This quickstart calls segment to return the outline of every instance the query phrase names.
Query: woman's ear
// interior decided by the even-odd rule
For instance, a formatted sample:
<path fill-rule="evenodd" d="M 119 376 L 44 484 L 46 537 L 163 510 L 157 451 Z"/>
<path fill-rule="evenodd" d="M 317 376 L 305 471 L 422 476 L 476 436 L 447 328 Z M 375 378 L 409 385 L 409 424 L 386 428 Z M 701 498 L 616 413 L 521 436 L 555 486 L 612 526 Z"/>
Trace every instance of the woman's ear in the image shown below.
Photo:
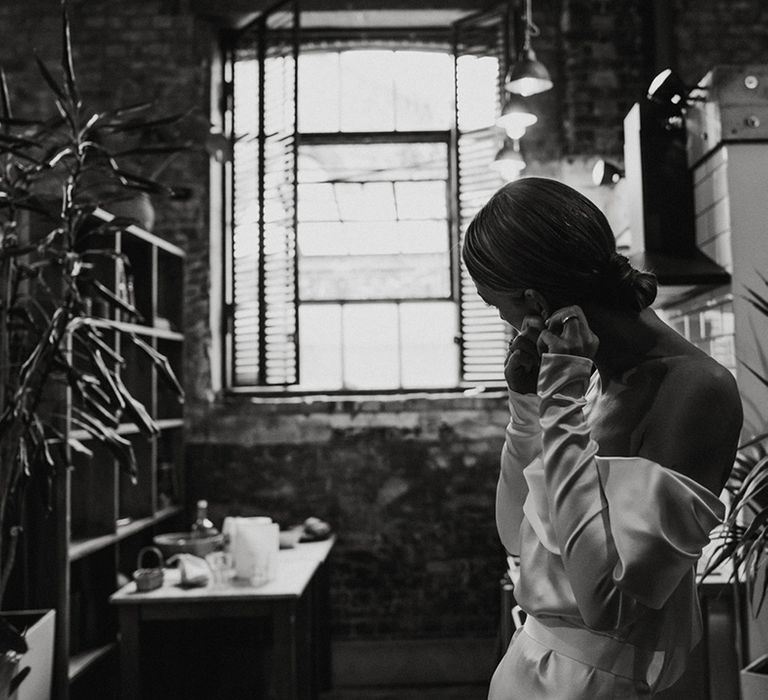
<path fill-rule="evenodd" d="M 545 320 L 549 317 L 551 310 L 547 301 L 541 293 L 533 289 L 526 289 L 524 292 L 524 298 L 525 304 L 529 312 L 533 314 L 539 315 Z"/>

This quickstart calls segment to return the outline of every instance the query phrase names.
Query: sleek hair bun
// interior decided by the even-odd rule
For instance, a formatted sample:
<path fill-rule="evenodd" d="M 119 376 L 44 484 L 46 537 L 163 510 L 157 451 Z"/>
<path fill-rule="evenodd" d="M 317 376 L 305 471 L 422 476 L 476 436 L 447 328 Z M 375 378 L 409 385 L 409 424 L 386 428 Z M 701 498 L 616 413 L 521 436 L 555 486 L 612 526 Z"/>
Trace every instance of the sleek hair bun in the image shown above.
<path fill-rule="evenodd" d="M 651 305 L 656 298 L 658 286 L 657 279 L 654 274 L 636 269 L 631 263 L 627 257 L 617 252 L 613 252 L 608 259 L 603 274 L 608 287 L 607 292 L 613 290 L 619 297 L 620 305 L 639 311 Z"/>

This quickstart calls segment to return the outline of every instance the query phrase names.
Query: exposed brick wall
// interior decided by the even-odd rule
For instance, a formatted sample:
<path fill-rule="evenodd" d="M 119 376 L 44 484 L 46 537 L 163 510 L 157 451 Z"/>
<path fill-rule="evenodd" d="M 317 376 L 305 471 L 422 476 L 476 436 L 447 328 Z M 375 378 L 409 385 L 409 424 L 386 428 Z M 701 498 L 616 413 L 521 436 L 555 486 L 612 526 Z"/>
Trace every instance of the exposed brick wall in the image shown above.
<path fill-rule="evenodd" d="M 506 401 L 502 398 L 456 398 L 258 405 L 243 400 L 195 417 L 196 431 L 191 437 L 187 461 L 189 497 L 208 497 L 215 523 L 228 514 L 268 514 L 284 525 L 301 522 L 311 514 L 331 522 L 338 535 L 333 576 L 334 635 L 339 638 L 493 637 L 498 619 L 498 581 L 504 569 L 504 555 L 495 530 L 493 508 L 499 455 L 507 416 Z"/>
<path fill-rule="evenodd" d="M 540 30 L 540 36 L 533 38 L 532 43 L 538 57 L 550 71 L 554 84 L 553 90 L 527 98 L 540 121 L 528 130 L 520 142 L 532 175 L 537 168 L 545 168 L 552 159 L 597 155 L 615 160 L 622 157 L 622 120 L 631 105 L 642 94 L 652 76 L 648 32 L 650 3 L 642 0 L 625 0 L 609 3 L 592 0 L 539 0 L 533 4 L 533 20 Z"/>
<path fill-rule="evenodd" d="M 675 68 L 687 84 L 694 84 L 713 66 L 719 64 L 733 64 L 764 63 L 768 54 L 768 4 L 761 0 L 672 0 L 673 39 L 676 62 Z"/>

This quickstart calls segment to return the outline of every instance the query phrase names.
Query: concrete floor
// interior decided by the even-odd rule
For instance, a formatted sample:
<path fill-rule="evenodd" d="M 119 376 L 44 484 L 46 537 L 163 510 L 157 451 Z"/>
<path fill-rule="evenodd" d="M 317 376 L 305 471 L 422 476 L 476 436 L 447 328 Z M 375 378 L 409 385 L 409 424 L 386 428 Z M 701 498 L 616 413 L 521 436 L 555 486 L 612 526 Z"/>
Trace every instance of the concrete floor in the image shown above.
<path fill-rule="evenodd" d="M 452 685 L 450 686 L 389 687 L 366 688 L 362 687 L 350 687 L 337 689 L 320 695 L 320 700 L 487 700 L 487 685 Z"/>

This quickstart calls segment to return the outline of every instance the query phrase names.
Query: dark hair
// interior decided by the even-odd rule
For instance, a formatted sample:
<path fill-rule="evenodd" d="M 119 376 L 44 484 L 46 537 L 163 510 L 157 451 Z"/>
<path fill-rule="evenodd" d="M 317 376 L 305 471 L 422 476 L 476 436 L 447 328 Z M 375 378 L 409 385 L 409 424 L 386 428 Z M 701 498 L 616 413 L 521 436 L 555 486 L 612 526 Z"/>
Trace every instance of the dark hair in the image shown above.
<path fill-rule="evenodd" d="M 617 252 L 614 235 L 603 213 L 589 199 L 570 187 L 552 179 L 528 177 L 510 183 L 500 188 L 474 217 L 466 230 L 462 254 L 469 273 L 475 282 L 499 292 L 532 288 L 541 292 L 551 303 L 559 305 L 595 300 L 628 310 L 640 311 L 651 304 L 656 297 L 657 283 L 655 275 L 635 269 L 626 257 Z"/>

